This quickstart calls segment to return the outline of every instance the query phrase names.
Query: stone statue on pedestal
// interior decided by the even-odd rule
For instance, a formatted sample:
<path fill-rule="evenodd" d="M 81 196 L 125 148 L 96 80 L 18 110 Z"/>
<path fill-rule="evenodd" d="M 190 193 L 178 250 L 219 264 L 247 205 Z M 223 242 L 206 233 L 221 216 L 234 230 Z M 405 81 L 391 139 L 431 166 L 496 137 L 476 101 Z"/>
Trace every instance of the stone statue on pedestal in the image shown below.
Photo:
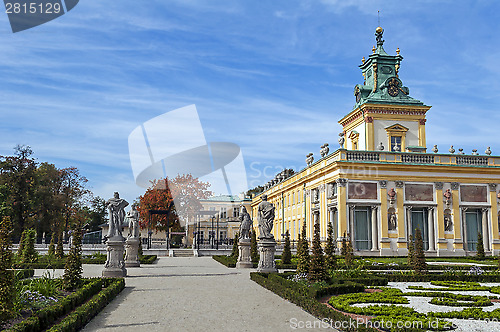
<path fill-rule="evenodd" d="M 239 234 L 240 232 L 239 240 L 245 239 L 249 239 L 250 237 L 250 231 L 252 227 L 253 223 L 252 219 L 251 219 L 249 214 L 247 211 L 245 206 L 241 206 L 240 210 L 239 221 L 240 219 L 240 223 Z"/>
<path fill-rule="evenodd" d="M 136 205 L 134 203 L 131 210 L 127 213 L 128 225 L 128 238 L 139 238 L 140 233 L 139 224 L 139 213 L 136 209 Z"/>
<path fill-rule="evenodd" d="M 274 221 L 275 213 L 275 209 L 273 205 L 267 201 L 267 195 L 263 194 L 262 197 L 262 201 L 258 207 L 259 242 L 258 247 L 260 257 L 257 272 L 277 272 L 274 257 L 276 249 L 276 244 L 274 237 L 271 233 Z"/>
<path fill-rule="evenodd" d="M 102 277 L 124 277 L 128 274 L 125 268 L 124 255 L 124 246 L 125 242 L 122 233 L 122 227 L 125 216 L 124 208 L 128 206 L 128 202 L 120 198 L 118 192 L 114 192 L 114 197 L 105 202 L 109 212 L 109 228 L 107 238 L 107 259 L 102 272 Z"/>
<path fill-rule="evenodd" d="M 118 192 L 115 192 L 113 198 L 109 199 L 106 203 L 106 205 L 109 211 L 109 227 L 108 231 L 107 238 L 122 237 L 122 225 L 124 221 L 125 215 L 124 208 L 130 204 L 123 199 L 120 198 Z"/>
<path fill-rule="evenodd" d="M 263 194 L 261 199 L 262 199 L 261 203 L 258 206 L 258 219 L 259 235 L 259 239 L 267 239 L 274 240 L 274 236 L 271 233 L 273 226 L 274 219 L 275 215 L 275 209 L 273 205 L 267 201 L 267 195 Z"/>

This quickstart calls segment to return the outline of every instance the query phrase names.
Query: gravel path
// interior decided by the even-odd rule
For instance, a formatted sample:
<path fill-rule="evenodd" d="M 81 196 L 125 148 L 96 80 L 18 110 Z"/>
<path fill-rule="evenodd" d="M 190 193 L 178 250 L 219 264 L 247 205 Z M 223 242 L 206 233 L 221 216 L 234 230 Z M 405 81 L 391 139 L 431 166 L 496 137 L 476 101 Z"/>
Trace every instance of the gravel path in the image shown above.
<path fill-rule="evenodd" d="M 97 316 L 82 330 L 86 332 L 95 331 L 206 331 L 290 331 L 294 330 L 307 331 L 334 330 L 319 326 L 321 322 L 295 305 L 281 298 L 250 280 L 249 273 L 254 269 L 229 269 L 208 257 L 161 257 L 155 265 L 144 265 L 139 268 L 129 268 L 125 289 Z M 84 265 L 84 276 L 100 276 L 103 267 L 96 265 Z M 301 326 L 316 323 L 317 328 L 298 328 Z M 55 276 L 61 275 L 62 270 L 55 270 Z M 45 271 L 37 270 L 35 275 L 40 275 Z"/>

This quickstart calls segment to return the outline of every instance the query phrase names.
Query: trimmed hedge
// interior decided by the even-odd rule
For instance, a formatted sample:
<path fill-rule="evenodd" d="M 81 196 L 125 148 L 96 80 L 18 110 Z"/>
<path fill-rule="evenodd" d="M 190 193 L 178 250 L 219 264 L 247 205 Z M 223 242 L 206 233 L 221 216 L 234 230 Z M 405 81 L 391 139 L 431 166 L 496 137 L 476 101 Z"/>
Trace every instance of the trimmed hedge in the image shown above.
<path fill-rule="evenodd" d="M 218 262 L 226 266 L 227 267 L 232 268 L 236 267 L 236 265 L 237 259 L 231 256 L 219 255 L 215 255 L 211 257 Z"/>
<path fill-rule="evenodd" d="M 47 330 L 47 332 L 75 332 L 79 330 L 84 326 L 95 316 L 124 289 L 125 285 L 124 279 L 116 279 L 103 290 L 94 296 L 87 302 L 75 310 L 67 316 L 59 323 Z"/>
<path fill-rule="evenodd" d="M 345 278 L 340 278 L 339 281 L 348 282 L 352 282 L 362 284 L 366 286 L 387 286 L 388 282 L 388 279 L 384 277 L 376 276 L 372 275 L 374 276 L 359 277 Z"/>
<path fill-rule="evenodd" d="M 349 322 L 353 319 L 330 308 L 319 302 L 315 296 L 321 296 L 325 295 L 318 291 L 311 291 L 306 287 L 290 280 L 286 280 L 281 276 L 277 274 L 271 274 L 252 272 L 250 275 L 251 280 L 268 289 L 285 299 L 301 307 L 306 311 L 319 319 L 329 319 L 332 321 Z M 353 291 L 365 289 L 361 284 L 346 283 L 343 285 L 334 285 L 326 292 Z M 351 327 L 347 323 L 345 331 L 378 331 L 375 329 L 362 326 L 362 325 Z"/>
<path fill-rule="evenodd" d="M 500 274 L 492 274 L 470 275 L 448 275 L 440 273 L 430 273 L 418 275 L 419 274 L 401 273 L 388 274 L 380 274 L 381 277 L 386 278 L 390 282 L 418 282 L 441 281 L 460 281 L 493 282 L 500 282 Z"/>
<path fill-rule="evenodd" d="M 11 332 L 36 332 L 45 330 L 51 326 L 56 321 L 70 312 L 95 295 L 103 291 L 103 287 L 107 289 L 112 283 L 119 283 L 124 285 L 124 279 L 108 279 L 94 278 L 88 280 L 81 288 L 64 298 L 63 298 L 58 302 L 36 312 L 30 317 L 4 331 Z M 121 286 L 120 292 L 124 288 Z"/>
<path fill-rule="evenodd" d="M 140 264 L 153 264 L 157 259 L 157 255 L 142 255 L 144 256 L 140 256 L 139 261 L 140 259 Z"/>

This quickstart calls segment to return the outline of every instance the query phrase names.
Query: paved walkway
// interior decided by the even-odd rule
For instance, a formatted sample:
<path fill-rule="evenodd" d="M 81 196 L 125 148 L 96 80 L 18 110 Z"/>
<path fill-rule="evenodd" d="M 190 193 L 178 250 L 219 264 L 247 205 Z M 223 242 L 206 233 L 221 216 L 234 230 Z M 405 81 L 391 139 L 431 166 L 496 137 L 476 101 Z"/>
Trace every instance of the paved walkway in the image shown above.
<path fill-rule="evenodd" d="M 325 327 L 321 328 L 318 320 L 295 305 L 281 298 L 250 280 L 249 275 L 252 269 L 234 269 L 227 268 L 209 257 L 162 257 L 153 265 L 144 265 L 139 268 L 128 268 L 128 276 L 126 280 L 126 288 L 97 316 L 82 330 L 86 332 L 95 331 L 208 331 L 239 331 L 316 331 L 327 330 Z M 100 276 L 103 267 L 95 265 L 84 265 L 84 276 Z M 316 328 L 292 328 L 305 324 L 312 324 L 316 322 Z M 40 275 L 43 271 L 38 269 L 35 274 Z M 62 271 L 55 271 L 57 275 Z"/>

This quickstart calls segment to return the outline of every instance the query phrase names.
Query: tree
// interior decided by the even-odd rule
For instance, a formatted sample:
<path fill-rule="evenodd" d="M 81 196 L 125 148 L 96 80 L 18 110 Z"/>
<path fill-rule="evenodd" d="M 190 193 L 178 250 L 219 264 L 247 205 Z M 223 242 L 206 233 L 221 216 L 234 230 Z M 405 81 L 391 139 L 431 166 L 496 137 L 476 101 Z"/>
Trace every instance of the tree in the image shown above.
<path fill-rule="evenodd" d="M 22 233 L 25 233 L 23 238 L 23 251 L 20 253 L 21 257 L 21 262 L 24 263 L 32 263 L 36 262 L 38 258 L 38 254 L 35 248 L 36 236 L 36 231 L 33 229 L 27 229 Z"/>
<path fill-rule="evenodd" d="M 420 273 L 426 273 L 428 268 L 427 267 L 424 251 L 422 234 L 419 228 L 417 228 L 415 236 L 415 272 Z"/>
<path fill-rule="evenodd" d="M 408 247 L 407 263 L 410 268 L 414 270 L 415 270 L 415 243 L 413 237 L 414 236 L 410 234 L 409 238 Z"/>
<path fill-rule="evenodd" d="M 9 217 L 3 217 L 0 221 L 0 321 L 3 321 L 14 316 L 14 302 L 16 290 L 15 291 L 14 277 L 14 273 L 12 269 L 12 262 L 11 239 L 12 225 Z"/>
<path fill-rule="evenodd" d="M 349 233 L 347 233 L 345 255 L 344 259 L 345 259 L 346 268 L 349 269 L 353 266 L 354 260 L 354 252 L 351 237 Z"/>
<path fill-rule="evenodd" d="M 48 253 L 47 253 L 49 257 L 54 257 L 55 255 L 55 246 L 56 236 L 57 236 L 55 232 L 52 233 L 52 234 L 50 243 L 48 249 Z"/>
<path fill-rule="evenodd" d="M 477 251 L 476 258 L 479 260 L 484 260 L 485 258 L 484 246 L 483 239 L 481 232 L 478 232 L 477 245 Z"/>
<path fill-rule="evenodd" d="M 64 289 L 69 290 L 73 290 L 77 288 L 80 283 L 83 270 L 82 267 L 82 262 L 81 258 L 82 254 L 82 249 L 81 245 L 82 239 L 82 231 L 79 223 L 77 222 L 74 227 L 72 231 L 73 240 L 65 263 L 65 268 L 63 278 L 63 285 Z"/>
<path fill-rule="evenodd" d="M 345 258 L 347 251 L 347 238 L 346 233 L 345 231 L 342 238 L 342 242 L 340 250 L 340 254 L 345 260 Z"/>
<path fill-rule="evenodd" d="M 34 197 L 36 164 L 35 159 L 30 156 L 34 153 L 29 146 L 23 146 L 19 145 L 14 148 L 15 152 L 15 156 L 0 157 L 0 184 L 5 195 L 7 192 L 7 199 L 4 203 L 4 211 L 10 215 L 14 231 L 12 236 L 18 237 L 26 227 L 34 226 L 35 216 L 35 204 Z"/>
<path fill-rule="evenodd" d="M 289 231 L 287 230 L 285 234 L 285 242 L 281 260 L 282 264 L 286 265 L 291 264 L 291 259 L 292 257 L 291 252 L 291 248 Z"/>
<path fill-rule="evenodd" d="M 308 273 L 308 279 L 315 282 L 319 281 L 326 280 L 327 274 L 325 263 L 323 250 L 321 246 L 320 233 L 320 223 L 316 222 L 314 226 L 314 235 L 312 245 L 312 253 L 309 266 Z"/>
<path fill-rule="evenodd" d="M 307 274 L 309 270 L 309 251 L 308 244 L 306 236 L 306 224 L 304 221 L 301 233 L 299 236 L 299 241 L 297 251 L 298 260 L 297 265 L 297 274 L 303 274 L 303 273 Z"/>
<path fill-rule="evenodd" d="M 167 178 L 160 180 L 151 181 L 151 185 L 143 195 L 139 197 L 139 204 L 137 208 L 140 216 L 139 224 L 141 228 L 149 228 L 156 231 L 167 230 L 167 225 L 174 231 L 182 231 L 181 220 L 187 225 L 189 220 L 193 220 L 196 213 L 201 210 L 202 206 L 199 200 L 209 198 L 212 193 L 206 189 L 211 185 L 201 181 L 189 174 L 185 175 L 179 175 L 171 180 Z M 167 215 L 153 215 L 150 224 L 149 214 L 149 210 L 166 210 L 171 212 Z"/>
<path fill-rule="evenodd" d="M 75 167 L 61 169 L 61 178 L 62 182 L 61 191 L 63 206 L 63 210 L 64 226 L 63 231 L 66 232 L 75 213 L 79 213 L 82 205 L 89 197 L 91 193 L 85 186 L 88 181 L 84 176 L 80 175 L 79 170 Z"/>
<path fill-rule="evenodd" d="M 335 255 L 335 251 L 336 247 L 334 238 L 333 237 L 333 228 L 331 223 L 328 223 L 327 232 L 327 240 L 325 248 L 325 255 L 326 265 L 328 269 L 336 269 L 337 267 L 337 261 Z"/>
<path fill-rule="evenodd" d="M 230 256 L 234 258 L 238 258 L 239 256 L 239 251 L 238 247 L 239 239 L 239 233 L 235 233 L 234 239 L 233 242 L 232 252 Z"/>
<path fill-rule="evenodd" d="M 259 256 L 257 243 L 256 232 L 255 230 L 251 230 L 251 258 L 252 262 L 257 263 L 259 260 Z"/>
<path fill-rule="evenodd" d="M 86 227 L 89 231 L 96 231 L 100 230 L 100 225 L 107 223 L 107 215 L 108 211 L 106 205 L 106 200 L 99 196 L 97 196 L 92 198 L 90 202 L 91 206 L 88 212 L 89 216 L 89 220 Z"/>
<path fill-rule="evenodd" d="M 56 249 L 56 257 L 60 259 L 64 258 L 63 238 L 63 232 L 61 231 L 59 231 L 58 235 L 58 239 Z"/>

